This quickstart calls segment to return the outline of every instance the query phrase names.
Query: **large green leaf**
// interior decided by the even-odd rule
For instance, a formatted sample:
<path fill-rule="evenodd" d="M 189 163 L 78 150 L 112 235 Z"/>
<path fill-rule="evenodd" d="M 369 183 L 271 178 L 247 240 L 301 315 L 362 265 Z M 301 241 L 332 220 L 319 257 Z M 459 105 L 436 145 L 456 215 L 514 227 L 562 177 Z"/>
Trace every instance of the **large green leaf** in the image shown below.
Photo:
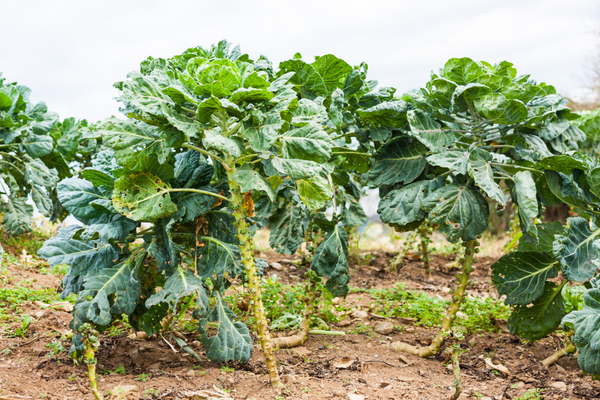
<path fill-rule="evenodd" d="M 465 85 L 475 80 L 484 73 L 478 63 L 469 58 L 453 58 L 447 61 L 442 71 L 442 76 L 460 85 Z"/>
<path fill-rule="evenodd" d="M 302 200 L 311 210 L 316 211 L 326 206 L 333 195 L 333 191 L 327 179 L 320 176 L 315 176 L 311 178 L 298 179 L 296 182 L 299 196 Z"/>
<path fill-rule="evenodd" d="M 359 109 L 357 112 L 362 121 L 367 122 L 375 126 L 382 126 L 401 127 L 404 123 L 406 117 L 405 115 L 408 109 L 406 102 L 401 100 L 399 101 L 389 101 L 379 104 L 378 104 L 366 109 Z"/>
<path fill-rule="evenodd" d="M 199 277 L 205 281 L 208 277 L 216 284 L 221 285 L 226 272 L 231 278 L 240 277 L 243 273 L 242 258 L 240 249 L 237 245 L 226 243 L 214 238 L 202 236 L 197 238 L 200 244 L 197 248 L 197 255 L 196 266 Z"/>
<path fill-rule="evenodd" d="M 509 125 L 526 121 L 528 113 L 527 108 L 521 101 L 512 99 L 506 99 L 502 94 L 494 93 L 482 97 L 474 101 L 475 109 L 486 118 L 493 122 L 500 124 Z"/>
<path fill-rule="evenodd" d="M 561 294 L 562 287 L 550 282 L 546 282 L 544 288 L 542 296 L 535 300 L 531 306 L 527 305 L 515 305 L 512 313 L 508 320 L 508 327 L 511 333 L 531 341 L 536 341 L 546 336 L 551 333 L 559 326 L 564 313 L 564 305 Z"/>
<path fill-rule="evenodd" d="M 600 374 L 600 289 L 593 287 L 583 293 L 583 308 L 572 312 L 563 318 L 562 323 L 563 327 L 567 326 L 575 330 L 573 341 L 578 350 L 578 362 L 580 367 L 584 372 L 592 374 Z"/>
<path fill-rule="evenodd" d="M 380 147 L 374 156 L 375 163 L 368 173 L 369 184 L 373 186 L 388 185 L 399 183 L 407 184 L 415 180 L 423 171 L 427 164 L 425 157 L 427 149 L 414 138 L 406 137 L 399 138 L 390 140 Z"/>
<path fill-rule="evenodd" d="M 555 235 L 560 235 L 562 236 L 567 235 L 567 228 L 559 222 L 553 222 L 551 223 L 542 223 L 536 225 L 537 233 L 537 241 L 527 235 L 524 235 L 519 242 L 519 251 L 534 251 L 540 253 L 547 253 L 552 256 L 555 238 Z"/>
<path fill-rule="evenodd" d="M 252 346 L 252 340 L 248 329 L 227 306 L 223 298 L 220 293 L 216 292 L 216 302 L 214 306 L 206 316 L 207 317 L 199 318 L 199 331 L 202 336 L 202 342 L 205 348 L 206 355 L 211 361 L 218 362 L 225 362 L 233 360 L 245 363 L 251 358 L 253 349 Z M 218 330 L 215 336 L 210 337 L 207 328 L 207 323 L 218 323 Z"/>
<path fill-rule="evenodd" d="M 348 256 L 348 238 L 346 232 L 343 227 L 336 225 L 327 230 L 325 237 L 315 251 L 311 267 L 318 275 L 328 279 L 325 286 L 334 296 L 346 296 L 348 293 L 348 284 L 350 279 L 347 256 Z"/>
<path fill-rule="evenodd" d="M 279 253 L 288 254 L 294 254 L 305 240 L 305 236 L 309 221 L 303 206 L 294 202 L 290 202 L 287 206 L 279 209 L 269 219 L 270 234 L 269 241 L 270 247 Z"/>
<path fill-rule="evenodd" d="M 193 272 L 189 270 L 185 270 L 180 267 L 178 267 L 171 276 L 167 279 L 160 292 L 154 294 L 147 299 L 145 303 L 147 308 L 163 303 L 168 304 L 174 314 L 177 312 L 177 307 L 180 300 L 189 296 L 197 296 L 196 303 L 204 314 L 208 311 L 209 301 L 206 289 L 202 280 L 195 276 Z"/>
<path fill-rule="evenodd" d="M 19 235 L 31 231 L 33 224 L 32 216 L 33 212 L 33 208 L 30 204 L 26 204 L 27 198 L 19 197 L 11 197 L 6 197 L 6 203 L 0 201 L 0 212 L 4 213 L 2 224 L 3 227 L 6 232 L 11 235 Z"/>
<path fill-rule="evenodd" d="M 282 153 L 284 158 L 309 160 L 322 163 L 328 161 L 331 156 L 331 150 L 333 146 L 333 141 L 323 129 L 321 126 L 314 124 L 309 124 L 299 128 L 287 131 L 281 138 L 282 142 Z"/>
<path fill-rule="evenodd" d="M 492 265 L 492 282 L 495 284 L 500 296 L 506 295 L 505 304 L 516 304 L 525 306 L 542 296 L 546 280 L 557 276 L 559 263 L 552 257 L 545 253 L 519 251 L 507 254 L 501 257 L 497 262 Z"/>
<path fill-rule="evenodd" d="M 140 122 L 135 123 L 130 120 L 121 120 L 114 118 L 110 118 L 102 122 L 98 129 L 102 135 L 103 143 L 114 150 L 114 156 L 121 165 L 133 171 L 142 171 L 150 169 L 155 165 L 165 163 L 171 151 L 170 147 L 165 143 L 165 139 L 161 137 L 160 132 L 157 128 L 151 126 Z"/>
<path fill-rule="evenodd" d="M 134 174 L 125 174 L 116 181 L 112 199 L 115 210 L 131 219 L 138 221 L 153 221 L 171 215 L 177 211 L 177 207 L 171 200 L 169 192 L 171 188 L 168 184 L 163 182 L 159 177 L 150 172 L 142 172 Z"/>
<path fill-rule="evenodd" d="M 203 143 L 205 147 L 209 150 L 215 150 L 224 154 L 230 155 L 235 158 L 240 157 L 243 151 L 243 145 L 239 139 L 235 138 L 231 138 L 223 136 L 218 129 L 212 129 L 204 131 L 204 136 Z"/>
<path fill-rule="evenodd" d="M 498 202 L 502 206 L 506 206 L 506 200 L 503 192 L 498 183 L 494 179 L 494 172 L 492 167 L 490 161 L 482 159 L 476 156 L 477 152 L 472 152 L 469 158 L 468 170 L 469 174 L 474 180 L 477 186 L 478 186 L 493 200 Z"/>
<path fill-rule="evenodd" d="M 537 229 L 534 223 L 535 218 L 537 218 L 539 213 L 536 186 L 532 174 L 528 171 L 519 171 L 514 176 L 514 191 L 518 208 L 519 218 L 521 223 L 522 231 L 527 233 L 533 237 L 537 237 Z"/>
<path fill-rule="evenodd" d="M 599 258 L 600 254 L 600 230 L 591 231 L 589 221 L 581 217 L 567 218 L 568 228 L 568 235 L 562 236 L 556 236 L 554 244 L 554 256 L 558 258 L 562 266 L 562 271 L 566 278 L 571 281 L 583 282 L 588 280 L 594 276 L 598 267 L 600 267 L 600 262 Z"/>
<path fill-rule="evenodd" d="M 112 320 L 112 315 L 132 314 L 139 302 L 142 292 L 141 287 L 140 268 L 145 259 L 145 252 L 131 256 L 114 267 L 99 270 L 93 275 L 88 275 L 84 283 L 84 288 L 79 294 L 78 301 L 73 311 L 74 320 L 76 324 L 75 329 L 79 329 L 77 321 L 89 321 L 99 325 L 108 325 Z"/>
<path fill-rule="evenodd" d="M 441 176 L 433 180 L 427 180 L 414 182 L 399 189 L 393 190 L 381 198 L 377 211 L 382 221 L 401 231 L 414 229 L 421 224 L 426 215 L 422 208 L 423 200 L 434 191 L 444 185 L 444 181 Z"/>
<path fill-rule="evenodd" d="M 407 111 L 407 118 L 410 125 L 412 134 L 431 151 L 436 152 L 443 148 L 451 145 L 456 140 L 456 136 L 451 130 L 442 130 L 441 125 L 430 116 L 422 111 L 418 109 Z"/>
<path fill-rule="evenodd" d="M 80 219 L 91 219 L 99 216 L 103 213 L 96 209 L 91 203 L 97 200 L 107 199 L 98 188 L 94 187 L 92 183 L 86 180 L 77 178 L 70 178 L 60 181 L 57 186 L 58 198 L 62 206 L 74 216 Z"/>
<path fill-rule="evenodd" d="M 423 200 L 423 209 L 429 213 L 429 217 L 430 223 L 439 225 L 439 231 L 447 235 L 447 239 L 452 242 L 457 242 L 460 238 L 464 241 L 469 241 L 473 240 L 487 229 L 488 225 L 489 208 L 487 202 L 480 192 L 473 188 L 454 184 L 450 184 L 442 187 L 436 190 Z"/>
<path fill-rule="evenodd" d="M 363 225 L 368 222 L 368 217 L 366 213 L 360 203 L 353 196 L 345 195 L 345 201 L 342 205 L 341 215 L 342 217 L 342 222 L 345 227 L 359 227 Z"/>
<path fill-rule="evenodd" d="M 327 96 L 328 90 L 322 77 L 312 65 L 306 63 L 299 59 L 293 59 L 279 63 L 280 74 L 293 71 L 296 73 L 289 80 L 294 86 L 295 90 L 299 92 L 302 98 L 313 99 L 317 98 L 319 96 Z"/>
<path fill-rule="evenodd" d="M 324 176 L 328 175 L 333 171 L 333 167 L 327 164 L 318 163 L 314 161 L 294 159 L 286 159 L 275 157 L 272 162 L 274 168 L 281 173 L 287 175 L 293 180 L 302 179 L 306 179 L 317 175 Z"/>
<path fill-rule="evenodd" d="M 39 158 L 47 155 L 51 153 L 54 147 L 54 140 L 48 135 L 41 135 L 30 133 L 22 139 L 21 145 L 28 155 L 34 158 Z"/>
<path fill-rule="evenodd" d="M 340 59 L 331 54 L 329 54 L 319 57 L 315 57 L 315 61 L 311 64 L 320 75 L 322 78 L 324 83 L 331 92 L 336 88 L 343 88 L 346 78 L 346 76 L 352 72 L 352 67 L 343 60 Z"/>
<path fill-rule="evenodd" d="M 31 190 L 31 195 L 32 199 L 38 210 L 43 216 L 50 217 L 52 214 L 54 209 L 54 205 L 52 200 L 49 195 L 46 189 L 36 185 L 32 185 Z"/>
<path fill-rule="evenodd" d="M 50 169 L 39 159 L 33 159 L 25 164 L 25 180 L 39 186 L 44 187 L 52 187 L 58 180 L 58 175 L 55 169 Z"/>
<path fill-rule="evenodd" d="M 252 150 L 259 152 L 268 150 L 276 141 L 279 133 L 287 122 L 282 118 L 279 112 L 272 111 L 266 114 L 263 121 L 257 126 L 248 124 L 244 125 L 243 135 L 249 139 Z"/>
<path fill-rule="evenodd" d="M 234 180 L 239 184 L 241 192 L 248 192 L 252 190 L 260 191 L 264 191 L 271 200 L 271 201 L 275 201 L 276 195 L 274 190 L 270 183 L 263 178 L 257 171 L 251 170 L 238 170 L 234 175 Z"/>
<path fill-rule="evenodd" d="M 178 209 L 182 207 L 185 208 L 185 213 L 182 217 L 182 222 L 190 222 L 196 220 L 197 217 L 205 214 L 212 209 L 216 202 L 217 198 L 213 196 L 199 193 L 189 192 L 184 192 L 173 196 L 172 200 L 176 203 Z M 198 189 L 210 192 L 216 193 L 216 190 L 210 187 L 200 187 Z"/>
<path fill-rule="evenodd" d="M 467 174 L 467 167 L 470 153 L 467 151 L 450 150 L 433 154 L 427 157 L 427 162 L 432 165 L 450 169 L 455 171 L 460 174 Z"/>

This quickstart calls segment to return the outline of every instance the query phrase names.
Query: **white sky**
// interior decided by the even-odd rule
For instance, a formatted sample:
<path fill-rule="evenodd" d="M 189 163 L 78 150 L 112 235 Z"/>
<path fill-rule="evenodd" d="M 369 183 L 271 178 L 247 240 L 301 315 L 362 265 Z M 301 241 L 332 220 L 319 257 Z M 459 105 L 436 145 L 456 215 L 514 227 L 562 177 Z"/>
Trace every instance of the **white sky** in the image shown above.
<path fill-rule="evenodd" d="M 594 57 L 600 53 L 600 3 L 593 0 L 449 0 L 345 1 L 313 0 L 293 1 L 231 0 L 203 1 L 105 0 L 97 2 L 57 0 L 47 1 L 3 0 L 0 15 L 0 70 L 9 81 L 17 81 L 32 88 L 34 101 L 44 101 L 63 118 L 71 116 L 95 121 L 119 114 L 112 83 L 125 79 L 127 73 L 138 68 L 139 62 L 149 56 L 166 58 L 198 45 L 206 47 L 225 38 L 238 45 L 254 59 L 263 53 L 276 64 L 300 51 L 308 62 L 313 56 L 332 53 L 354 65 L 366 60 L 369 65 L 369 77 L 383 85 L 396 87 L 400 93 L 424 85 L 431 70 L 437 70 L 448 58 L 465 56 L 491 62 L 506 60 L 514 62 L 520 73 L 530 73 L 534 79 L 552 84 L 565 94 L 578 96 L 587 82 Z"/>

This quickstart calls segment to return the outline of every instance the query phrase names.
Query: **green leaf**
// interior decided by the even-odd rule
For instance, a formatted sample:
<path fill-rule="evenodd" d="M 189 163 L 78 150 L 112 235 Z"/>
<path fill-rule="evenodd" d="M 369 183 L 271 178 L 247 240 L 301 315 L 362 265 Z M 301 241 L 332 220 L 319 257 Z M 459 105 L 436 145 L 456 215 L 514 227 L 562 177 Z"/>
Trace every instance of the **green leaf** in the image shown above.
<path fill-rule="evenodd" d="M 248 329 L 243 322 L 237 320 L 237 316 L 228 308 L 221 294 L 217 292 L 215 305 L 205 318 L 200 318 L 199 326 L 198 330 L 202 336 L 202 342 L 205 348 L 206 355 L 212 362 L 225 362 L 233 360 L 240 361 L 244 363 L 250 359 L 253 351 L 251 338 Z M 218 322 L 218 330 L 216 335 L 210 337 L 207 328 L 207 322 Z"/>
<path fill-rule="evenodd" d="M 54 142 L 52 138 L 48 135 L 39 135 L 30 133 L 24 137 L 21 143 L 22 148 L 26 151 L 29 156 L 33 158 L 39 158 L 47 155 L 51 153 L 54 147 Z"/>
<path fill-rule="evenodd" d="M 320 125 L 310 124 L 299 128 L 287 131 L 281 138 L 282 142 L 282 153 L 284 158 L 309 160 L 323 163 L 328 161 L 331 156 L 333 141 L 323 129 Z"/>
<path fill-rule="evenodd" d="M 159 177 L 150 172 L 142 172 L 135 174 L 125 174 L 116 181 L 112 199 L 115 210 L 133 220 L 138 221 L 154 221 L 160 218 L 168 217 L 177 211 L 177 206 L 172 202 L 169 194 L 170 186 L 162 181 Z"/>
<path fill-rule="evenodd" d="M 551 223 L 542 223 L 536 225 L 537 231 L 537 243 L 533 240 L 528 240 L 527 235 L 524 235 L 519 242 L 518 250 L 521 251 L 536 251 L 534 252 L 553 254 L 553 247 L 555 239 L 555 235 L 567 235 L 567 229 L 559 222 L 553 222 Z"/>
<path fill-rule="evenodd" d="M 564 313 L 564 305 L 561 294 L 562 287 L 550 282 L 546 282 L 542 296 L 533 302 L 533 306 L 523 305 L 515 305 L 512 313 L 507 322 L 510 333 L 534 342 L 553 332 L 559 326 Z"/>
<path fill-rule="evenodd" d="M 348 285 L 350 278 L 347 258 L 348 254 L 348 238 L 346 232 L 342 227 L 335 225 L 326 231 L 325 237 L 315 251 L 314 257 L 310 267 L 320 276 L 327 278 L 325 286 L 330 293 L 335 296 L 346 296 L 348 293 Z"/>
<path fill-rule="evenodd" d="M 299 179 L 296 182 L 299 196 L 302 200 L 311 210 L 316 211 L 326 206 L 333 195 L 332 189 L 327 179 L 319 176 L 315 176 L 311 178 Z"/>
<path fill-rule="evenodd" d="M 37 159 L 33 159 L 25 164 L 25 172 L 24 176 L 26 181 L 33 183 L 34 185 L 38 185 L 42 187 L 52 187 L 58 180 L 58 175 L 55 169 L 49 169 L 41 160 Z"/>
<path fill-rule="evenodd" d="M 294 254 L 305 240 L 305 235 L 309 220 L 304 208 L 301 205 L 291 202 L 287 206 L 279 209 L 269 219 L 269 226 L 270 230 L 269 243 L 272 249 L 281 254 Z"/>
<path fill-rule="evenodd" d="M 482 97 L 474 101 L 474 106 L 478 113 L 482 114 L 486 118 L 493 122 L 500 124 L 509 125 L 525 121 L 528 115 L 527 107 L 520 100 L 506 99 L 502 94 L 494 93 Z"/>
<path fill-rule="evenodd" d="M 539 212 L 538 207 L 537 192 L 534 179 L 530 171 L 520 171 L 515 174 L 513 179 L 515 184 L 514 190 L 516 197 L 516 201 L 518 208 L 519 217 L 523 231 L 534 237 L 537 237 L 537 229 L 534 221 L 538 216 Z"/>
<path fill-rule="evenodd" d="M 483 160 L 476 157 L 477 152 L 472 152 L 469 158 L 468 168 L 469 174 L 474 180 L 477 186 L 479 186 L 492 200 L 497 201 L 500 205 L 505 206 L 506 204 L 506 200 L 503 192 L 499 185 L 494 181 L 494 173 L 490 161 Z"/>
<path fill-rule="evenodd" d="M 375 162 L 368 174 L 369 183 L 371 186 L 392 185 L 398 183 L 408 184 L 416 179 L 423 171 L 427 164 L 425 157 L 427 151 L 426 147 L 413 138 L 407 137 L 400 137 L 389 141 L 380 147 L 374 156 Z"/>
<path fill-rule="evenodd" d="M 562 325 L 566 326 L 570 325 L 575 331 L 573 341 L 578 350 L 578 362 L 580 367 L 585 373 L 596 374 L 600 373 L 600 290 L 594 287 L 585 291 L 583 295 L 583 308 L 572 312 L 563 318 Z"/>
<path fill-rule="evenodd" d="M 157 305 L 161 303 L 168 304 L 173 313 L 177 313 L 177 308 L 180 300 L 190 296 L 197 296 L 196 302 L 203 313 L 207 313 L 209 306 L 209 301 L 206 289 L 202 280 L 195 276 L 193 272 L 189 270 L 184 270 L 179 266 L 170 277 L 166 281 L 160 292 L 154 294 L 147 299 L 145 305 L 148 308 Z"/>
<path fill-rule="evenodd" d="M 250 147 L 257 152 L 267 151 L 276 141 L 279 133 L 286 123 L 281 117 L 279 112 L 268 112 L 259 126 L 252 126 L 248 124 L 244 125 L 243 133 L 244 137 L 248 138 L 250 142 Z"/>
<path fill-rule="evenodd" d="M 103 143 L 114 150 L 114 155 L 119 164 L 133 171 L 144 171 L 152 168 L 157 164 L 164 164 L 172 149 L 165 143 L 165 139 L 161 137 L 160 132 L 157 128 L 151 126 L 140 122 L 135 123 L 130 120 L 123 121 L 115 118 L 110 118 L 102 122 L 98 129 L 102 135 Z"/>
<path fill-rule="evenodd" d="M 562 236 L 556 236 L 554 244 L 554 256 L 558 258 L 562 266 L 562 271 L 566 278 L 571 281 L 583 282 L 588 280 L 594 276 L 598 267 L 600 267 L 600 262 L 599 258 L 600 254 L 600 230 L 591 231 L 589 221 L 581 217 L 567 218 L 568 230 L 568 235 Z"/>
<path fill-rule="evenodd" d="M 185 208 L 185 212 L 181 218 L 182 222 L 189 222 L 194 221 L 201 215 L 205 214 L 212 209 L 216 202 L 217 198 L 213 196 L 199 193 L 189 192 L 184 192 L 173 196 L 172 200 L 177 204 L 177 209 Z M 217 193 L 217 191 L 210 187 L 200 187 L 198 189 L 210 192 Z"/>
<path fill-rule="evenodd" d="M 451 58 L 445 65 L 442 71 L 442 76 L 454 82 L 459 85 L 465 85 L 475 80 L 484 73 L 478 64 L 469 58 Z"/>
<path fill-rule="evenodd" d="M 507 295 L 505 303 L 513 305 L 516 304 L 525 306 L 541 297 L 544 291 L 544 285 L 547 279 L 555 278 L 558 274 L 558 261 L 546 253 L 528 252 L 520 251 L 507 254 L 501 257 L 497 262 L 492 265 L 492 282 L 495 284 L 500 296 Z"/>
<path fill-rule="evenodd" d="M 270 183 L 263 178 L 257 171 L 251 170 L 238 170 L 233 177 L 235 181 L 239 184 L 240 190 L 244 193 L 248 192 L 252 190 L 260 191 L 264 191 L 270 199 L 270 200 L 274 202 L 276 198 L 276 195 L 274 190 Z"/>
<path fill-rule="evenodd" d="M 266 89 L 246 88 L 241 88 L 234 91 L 231 96 L 229 100 L 234 103 L 238 104 L 242 102 L 262 102 L 271 100 L 274 96 L 274 94 Z"/>
<path fill-rule="evenodd" d="M 455 134 L 448 130 L 442 131 L 441 125 L 430 116 L 422 111 L 418 109 L 407 111 L 407 118 L 410 125 L 413 136 L 422 143 L 430 150 L 434 152 L 439 151 L 443 148 L 451 145 L 457 139 Z"/>
<path fill-rule="evenodd" d="M 20 235 L 31 231 L 33 226 L 32 216 L 33 212 L 33 208 L 30 204 L 26 204 L 27 198 L 7 196 L 5 200 L 7 202 L 0 202 L 0 212 L 4 213 L 2 224 L 4 231 L 10 235 Z"/>
<path fill-rule="evenodd" d="M 341 215 L 342 217 L 342 222 L 345 227 L 359 227 L 363 225 L 368 222 L 368 217 L 365 212 L 363 208 L 359 202 L 351 196 L 345 195 L 345 201 L 342 205 Z"/>
<path fill-rule="evenodd" d="M 313 66 L 298 59 L 293 59 L 279 63 L 280 74 L 293 71 L 296 73 L 288 80 L 294 85 L 294 89 L 300 93 L 301 97 L 312 100 L 320 96 L 327 96 L 328 90 L 322 77 Z"/>
<path fill-rule="evenodd" d="M 412 230 L 422 223 L 426 215 L 422 207 L 424 199 L 428 197 L 433 192 L 444 185 L 444 180 L 441 176 L 433 180 L 427 180 L 414 182 L 399 189 L 392 190 L 381 199 L 377 211 L 382 221 L 400 231 Z"/>
<path fill-rule="evenodd" d="M 38 210 L 41 214 L 49 218 L 53 213 L 54 205 L 47 192 L 45 189 L 36 185 L 32 185 L 31 189 L 31 193 L 32 199 Z"/>
<path fill-rule="evenodd" d="M 244 268 L 242 264 L 242 258 L 240 248 L 236 245 L 226 243 L 211 237 L 202 236 L 197 239 L 202 245 L 196 247 L 197 251 L 197 268 L 199 277 L 204 281 L 209 277 L 215 285 L 221 286 L 221 282 L 226 271 L 231 278 L 240 277 L 244 272 Z"/>
<path fill-rule="evenodd" d="M 293 180 L 310 178 L 317 175 L 324 176 L 328 175 L 333 171 L 333 167 L 328 164 L 321 164 L 313 161 L 294 159 L 283 159 L 278 157 L 274 157 L 272 163 L 274 168 L 279 172 L 287 175 Z"/>
<path fill-rule="evenodd" d="M 489 207 L 487 202 L 480 192 L 473 188 L 454 184 L 450 184 L 436 190 L 423 200 L 423 209 L 429 213 L 429 219 L 431 224 L 438 224 L 440 232 L 447 235 L 447 239 L 451 242 L 456 242 L 460 239 L 467 241 L 475 240 L 477 236 L 484 232 L 488 226 Z"/>
<path fill-rule="evenodd" d="M 214 96 L 211 96 L 200 103 L 197 110 L 197 115 L 200 122 L 204 123 L 208 123 L 211 121 L 211 117 L 215 112 L 223 111 L 233 116 L 240 117 L 242 113 L 241 108 L 234 103 L 226 99 L 220 99 Z"/>
<path fill-rule="evenodd" d="M 427 157 L 427 161 L 430 165 L 437 166 L 449 169 L 455 171 L 460 174 L 466 174 L 469 158 L 470 153 L 467 151 L 447 150 L 449 151 L 445 151 L 433 154 Z"/>
<path fill-rule="evenodd" d="M 342 147 L 332 147 L 332 156 L 342 163 L 339 164 L 339 169 L 347 169 L 352 170 L 361 174 L 367 173 L 370 167 L 371 154 Z"/>
<path fill-rule="evenodd" d="M 58 199 L 63 207 L 78 219 L 90 219 L 102 215 L 102 211 L 97 210 L 91 203 L 97 200 L 107 199 L 92 183 L 86 180 L 77 178 L 67 178 L 58 183 L 57 187 Z"/>
<path fill-rule="evenodd" d="M 235 158 L 240 157 L 243 151 L 243 145 L 239 139 L 233 138 L 229 138 L 222 135 L 219 131 L 214 129 L 204 131 L 203 145 L 209 150 L 216 150 L 225 154 L 230 155 Z"/>
<path fill-rule="evenodd" d="M 359 109 L 357 113 L 362 121 L 367 122 L 375 126 L 382 126 L 401 127 L 404 123 L 405 118 L 408 107 L 406 102 L 401 100 L 399 101 L 389 101 L 375 105 L 367 109 Z"/>
<path fill-rule="evenodd" d="M 115 178 L 110 174 L 98 168 L 91 167 L 83 170 L 81 173 L 82 178 L 92 183 L 96 187 L 105 186 L 111 189 L 114 187 Z"/>
<path fill-rule="evenodd" d="M 79 294 L 78 301 L 73 311 L 73 315 L 76 331 L 79 327 L 79 321 L 89 321 L 101 326 L 110 324 L 112 320 L 112 315 L 132 314 L 138 303 L 142 293 L 140 279 L 140 267 L 144 261 L 146 253 L 131 256 L 114 267 L 102 269 L 85 279 L 84 288 Z"/>
<path fill-rule="evenodd" d="M 352 72 L 352 67 L 344 61 L 330 54 L 328 54 L 321 57 L 315 57 L 316 61 L 311 64 L 320 75 L 322 78 L 324 83 L 331 92 L 336 88 L 342 88 L 346 80 L 346 76 Z"/>
<path fill-rule="evenodd" d="M 570 174 L 572 170 L 576 169 L 588 172 L 591 166 L 584 160 L 580 158 L 576 158 L 571 155 L 553 155 L 538 161 L 535 166 L 537 168 L 560 172 L 564 174 Z"/>

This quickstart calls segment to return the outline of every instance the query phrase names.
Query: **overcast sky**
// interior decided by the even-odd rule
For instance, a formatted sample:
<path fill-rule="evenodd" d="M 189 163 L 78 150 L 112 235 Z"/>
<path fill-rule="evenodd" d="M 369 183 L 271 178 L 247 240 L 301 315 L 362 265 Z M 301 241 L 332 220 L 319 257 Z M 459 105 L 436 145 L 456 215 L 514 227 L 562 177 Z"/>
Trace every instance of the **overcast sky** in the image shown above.
<path fill-rule="evenodd" d="M 386 86 L 394 86 L 401 92 L 422 86 L 428 79 L 430 71 L 440 68 L 449 57 L 465 57 L 492 62 L 507 60 L 514 62 L 520 73 L 530 73 L 534 79 L 555 85 L 562 93 L 573 96 L 580 94 L 587 83 L 594 56 L 600 52 L 600 3 L 593 0 L 502 0 L 459 0 L 333 1 L 327 0 L 279 1 L 201 1 L 106 0 L 100 1 L 20 1 L 3 1 L 0 16 L 0 70 L 9 81 L 17 81 L 32 88 L 34 101 L 44 101 L 63 118 L 73 116 L 94 121 L 118 114 L 118 104 L 112 99 L 118 94 L 111 84 L 125 78 L 127 73 L 138 68 L 139 62 L 149 56 L 166 58 L 198 45 L 206 47 L 225 38 L 238 45 L 254 59 L 263 53 L 276 64 L 300 51 L 306 60 L 311 62 L 314 56 L 332 53 L 354 65 L 366 60 L 369 65 L 369 77 Z"/>

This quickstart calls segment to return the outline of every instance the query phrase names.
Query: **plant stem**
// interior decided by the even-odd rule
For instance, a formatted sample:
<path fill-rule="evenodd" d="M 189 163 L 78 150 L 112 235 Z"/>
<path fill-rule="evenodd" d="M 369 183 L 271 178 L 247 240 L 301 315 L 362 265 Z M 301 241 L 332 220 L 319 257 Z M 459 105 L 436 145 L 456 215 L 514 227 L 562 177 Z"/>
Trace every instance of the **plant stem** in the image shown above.
<path fill-rule="evenodd" d="M 450 398 L 450 400 L 454 400 L 458 399 L 462 391 L 461 381 L 460 374 L 460 366 L 459 362 L 460 348 L 458 348 L 453 350 L 451 357 L 453 373 L 454 375 L 454 381 L 453 386 L 455 390 L 454 394 Z"/>
<path fill-rule="evenodd" d="M 419 227 L 420 243 L 420 247 L 422 259 L 425 278 L 427 281 L 431 281 L 432 277 L 429 257 L 428 250 L 428 245 L 431 241 L 429 237 L 429 225 L 426 221 Z"/>
<path fill-rule="evenodd" d="M 465 253 L 464 258 L 461 263 L 462 265 L 462 273 L 457 274 L 458 280 L 457 288 L 452 298 L 452 302 L 448 308 L 440 329 L 430 345 L 426 347 L 420 347 L 401 342 L 395 342 L 391 344 L 392 349 L 398 351 L 402 351 L 422 357 L 428 357 L 437 353 L 445 337 L 450 333 L 454 320 L 463 300 L 465 292 L 467 287 L 470 274 L 473 270 L 473 257 L 475 249 L 478 244 L 477 240 L 473 240 L 468 242 L 463 242 L 465 249 Z"/>
<path fill-rule="evenodd" d="M 573 353 L 577 350 L 575 345 L 569 340 L 567 344 L 561 349 L 557 351 L 542 361 L 542 364 L 546 367 L 548 367 L 557 362 L 559 359 L 568 354 Z"/>
<path fill-rule="evenodd" d="M 179 189 L 169 189 L 166 191 L 171 192 L 191 192 L 203 194 L 211 196 L 227 201 L 231 201 L 232 200 L 228 198 L 218 194 L 211 192 L 197 189 L 187 188 L 181 188 Z"/>
<path fill-rule="evenodd" d="M 102 400 L 104 399 L 101 393 L 98 389 L 98 384 L 96 378 L 96 369 L 97 359 L 95 358 L 95 354 L 99 346 L 98 336 L 98 332 L 92 328 L 91 324 L 85 323 L 79 330 L 80 333 L 85 346 L 84 353 L 84 361 L 88 366 L 88 374 L 90 381 L 90 386 L 94 395 L 97 400 Z"/>
<path fill-rule="evenodd" d="M 409 233 L 404 243 L 403 248 L 390 263 L 389 271 L 394 272 L 406 257 L 407 257 L 408 253 L 412 248 L 418 234 L 418 230 L 414 230 Z"/>
<path fill-rule="evenodd" d="M 248 236 L 248 230 L 246 218 L 253 216 L 254 208 L 251 192 L 242 193 L 237 182 L 233 177 L 235 173 L 235 165 L 232 163 L 233 159 L 229 156 L 228 161 L 232 168 L 227 172 L 231 195 L 232 195 L 231 206 L 235 220 L 240 248 L 251 299 L 250 303 L 257 323 L 258 338 L 261 344 L 270 378 L 271 385 L 278 387 L 281 386 L 279 375 L 277 369 L 277 365 L 273 353 L 273 347 L 263 304 L 260 286 L 254 259 L 252 239 Z"/>
<path fill-rule="evenodd" d="M 198 147 L 192 145 L 188 143 L 184 143 L 183 145 L 182 143 L 182 147 L 197 151 L 210 157 L 217 161 L 222 162 L 220 163 L 225 163 L 225 160 L 205 150 Z"/>
<path fill-rule="evenodd" d="M 300 346 L 307 340 L 312 316 L 316 310 L 316 304 L 320 296 L 318 289 L 318 284 L 321 279 L 310 269 L 306 274 L 308 278 L 305 300 L 304 298 L 305 306 L 303 312 L 303 317 L 300 325 L 300 329 L 298 334 L 286 337 L 278 338 L 274 338 L 272 342 L 275 347 L 282 348 L 290 348 Z"/>

